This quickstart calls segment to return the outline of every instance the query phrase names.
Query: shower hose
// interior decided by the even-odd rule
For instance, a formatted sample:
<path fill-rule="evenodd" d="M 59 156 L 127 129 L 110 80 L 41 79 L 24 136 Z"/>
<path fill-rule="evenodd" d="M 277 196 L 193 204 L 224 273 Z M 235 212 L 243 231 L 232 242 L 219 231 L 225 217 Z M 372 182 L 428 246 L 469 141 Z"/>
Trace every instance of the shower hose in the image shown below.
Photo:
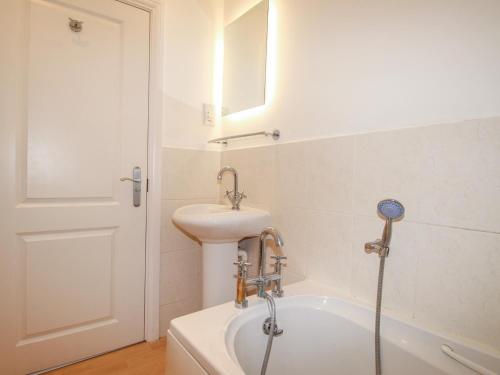
<path fill-rule="evenodd" d="M 276 323 L 276 308 L 275 303 L 273 297 L 266 292 L 264 298 L 266 299 L 270 314 L 271 320 L 271 324 L 267 342 L 266 350 L 261 369 L 261 375 L 265 375 L 267 370 L 268 363 L 271 350 L 274 336 L 274 332 Z"/>
<path fill-rule="evenodd" d="M 381 354 L 380 331 L 381 309 L 382 294 L 383 288 L 383 280 L 384 274 L 385 260 L 386 256 L 384 255 L 380 257 L 380 262 L 378 280 L 377 293 L 376 308 L 375 331 L 375 359 L 376 375 L 382 375 L 381 362 Z"/>

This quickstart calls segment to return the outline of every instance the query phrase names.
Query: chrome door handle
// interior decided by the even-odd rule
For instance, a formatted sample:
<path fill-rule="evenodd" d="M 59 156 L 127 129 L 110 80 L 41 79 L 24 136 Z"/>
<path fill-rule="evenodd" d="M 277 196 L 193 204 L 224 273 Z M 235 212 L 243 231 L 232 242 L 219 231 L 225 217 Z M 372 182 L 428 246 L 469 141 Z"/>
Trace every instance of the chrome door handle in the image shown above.
<path fill-rule="evenodd" d="M 133 203 L 134 207 L 139 207 L 141 203 L 141 181 L 142 183 L 141 174 L 141 168 L 137 166 L 133 168 L 132 177 L 133 178 L 127 177 L 122 177 L 121 176 L 120 181 L 124 182 L 125 181 L 129 181 L 133 182 Z"/>
<path fill-rule="evenodd" d="M 129 181 L 133 182 L 140 183 L 143 181 L 140 179 L 135 179 L 127 177 L 122 177 L 121 176 L 120 181 L 124 182 L 122 181 Z"/>

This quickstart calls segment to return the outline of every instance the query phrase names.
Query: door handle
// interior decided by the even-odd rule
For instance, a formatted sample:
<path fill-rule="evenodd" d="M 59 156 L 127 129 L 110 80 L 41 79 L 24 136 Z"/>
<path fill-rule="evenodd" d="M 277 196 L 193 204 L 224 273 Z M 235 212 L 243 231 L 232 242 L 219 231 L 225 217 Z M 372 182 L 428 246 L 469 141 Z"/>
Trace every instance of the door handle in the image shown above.
<path fill-rule="evenodd" d="M 137 166 L 133 168 L 132 177 L 133 178 L 127 177 L 122 177 L 121 176 L 120 181 L 124 182 L 125 181 L 129 181 L 133 182 L 133 203 L 134 207 L 139 207 L 141 203 L 141 181 L 142 183 L 141 174 L 141 168 Z"/>
<path fill-rule="evenodd" d="M 140 183 L 143 181 L 140 179 L 135 179 L 127 177 L 122 177 L 121 176 L 120 181 L 124 182 L 122 181 L 129 181 L 133 182 Z"/>

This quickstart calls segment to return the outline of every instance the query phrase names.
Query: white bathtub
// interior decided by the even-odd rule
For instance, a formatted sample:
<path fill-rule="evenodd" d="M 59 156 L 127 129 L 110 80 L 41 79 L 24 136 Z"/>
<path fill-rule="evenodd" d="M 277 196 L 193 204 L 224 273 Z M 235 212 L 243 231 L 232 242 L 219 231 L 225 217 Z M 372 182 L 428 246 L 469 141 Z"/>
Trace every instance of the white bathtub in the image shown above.
<path fill-rule="evenodd" d="M 334 296 L 335 292 L 321 284 L 308 281 L 286 286 L 286 298 L 277 299 L 277 322 L 285 333 L 274 340 L 267 374 L 310 375 L 332 374 L 345 375 L 374 375 L 373 321 L 374 311 Z M 248 309 L 242 310 L 234 308 L 231 302 L 172 320 L 169 332 L 167 348 L 167 373 L 183 375 L 218 374 L 224 375 L 259 374 L 267 338 L 262 331 L 262 324 L 268 313 L 265 302 L 252 297 Z M 384 375 L 472 375 L 477 373 L 443 353 L 441 349 L 443 344 L 452 348 L 454 352 L 488 370 L 486 374 L 500 374 L 500 354 L 465 344 L 413 326 L 384 315 L 382 319 L 382 367 Z"/>

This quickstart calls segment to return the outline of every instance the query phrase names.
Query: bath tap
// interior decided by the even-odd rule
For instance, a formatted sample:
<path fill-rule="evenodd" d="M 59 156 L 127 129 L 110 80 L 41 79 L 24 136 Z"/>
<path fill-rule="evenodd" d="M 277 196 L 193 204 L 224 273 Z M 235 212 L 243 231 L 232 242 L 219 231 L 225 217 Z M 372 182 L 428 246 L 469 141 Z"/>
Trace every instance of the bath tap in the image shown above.
<path fill-rule="evenodd" d="M 260 242 L 259 261 L 259 267 L 258 276 L 254 278 L 248 278 L 248 269 L 252 264 L 242 261 L 233 263 L 238 266 L 237 281 L 237 289 L 236 293 L 235 306 L 239 308 L 245 308 L 248 306 L 247 295 L 247 288 L 250 286 L 257 286 L 257 296 L 261 298 L 266 298 L 266 287 L 272 283 L 272 293 L 274 297 L 281 297 L 285 294 L 282 288 L 282 267 L 286 265 L 281 262 L 287 259 L 285 256 L 273 256 L 270 258 L 274 259 L 274 272 L 270 273 L 265 273 L 266 258 L 266 250 L 265 241 L 270 235 L 273 239 L 275 245 L 279 250 L 284 244 L 283 239 L 278 231 L 272 227 L 266 227 L 261 233 L 259 238 Z"/>
<path fill-rule="evenodd" d="M 226 190 L 225 196 L 230 200 L 232 205 L 232 209 L 236 210 L 240 210 L 240 204 L 243 198 L 247 198 L 244 192 L 238 192 L 238 174 L 235 168 L 228 166 L 224 166 L 218 173 L 217 177 L 218 181 L 221 181 L 224 173 L 229 172 L 233 174 L 234 178 L 234 187 L 232 191 Z"/>

